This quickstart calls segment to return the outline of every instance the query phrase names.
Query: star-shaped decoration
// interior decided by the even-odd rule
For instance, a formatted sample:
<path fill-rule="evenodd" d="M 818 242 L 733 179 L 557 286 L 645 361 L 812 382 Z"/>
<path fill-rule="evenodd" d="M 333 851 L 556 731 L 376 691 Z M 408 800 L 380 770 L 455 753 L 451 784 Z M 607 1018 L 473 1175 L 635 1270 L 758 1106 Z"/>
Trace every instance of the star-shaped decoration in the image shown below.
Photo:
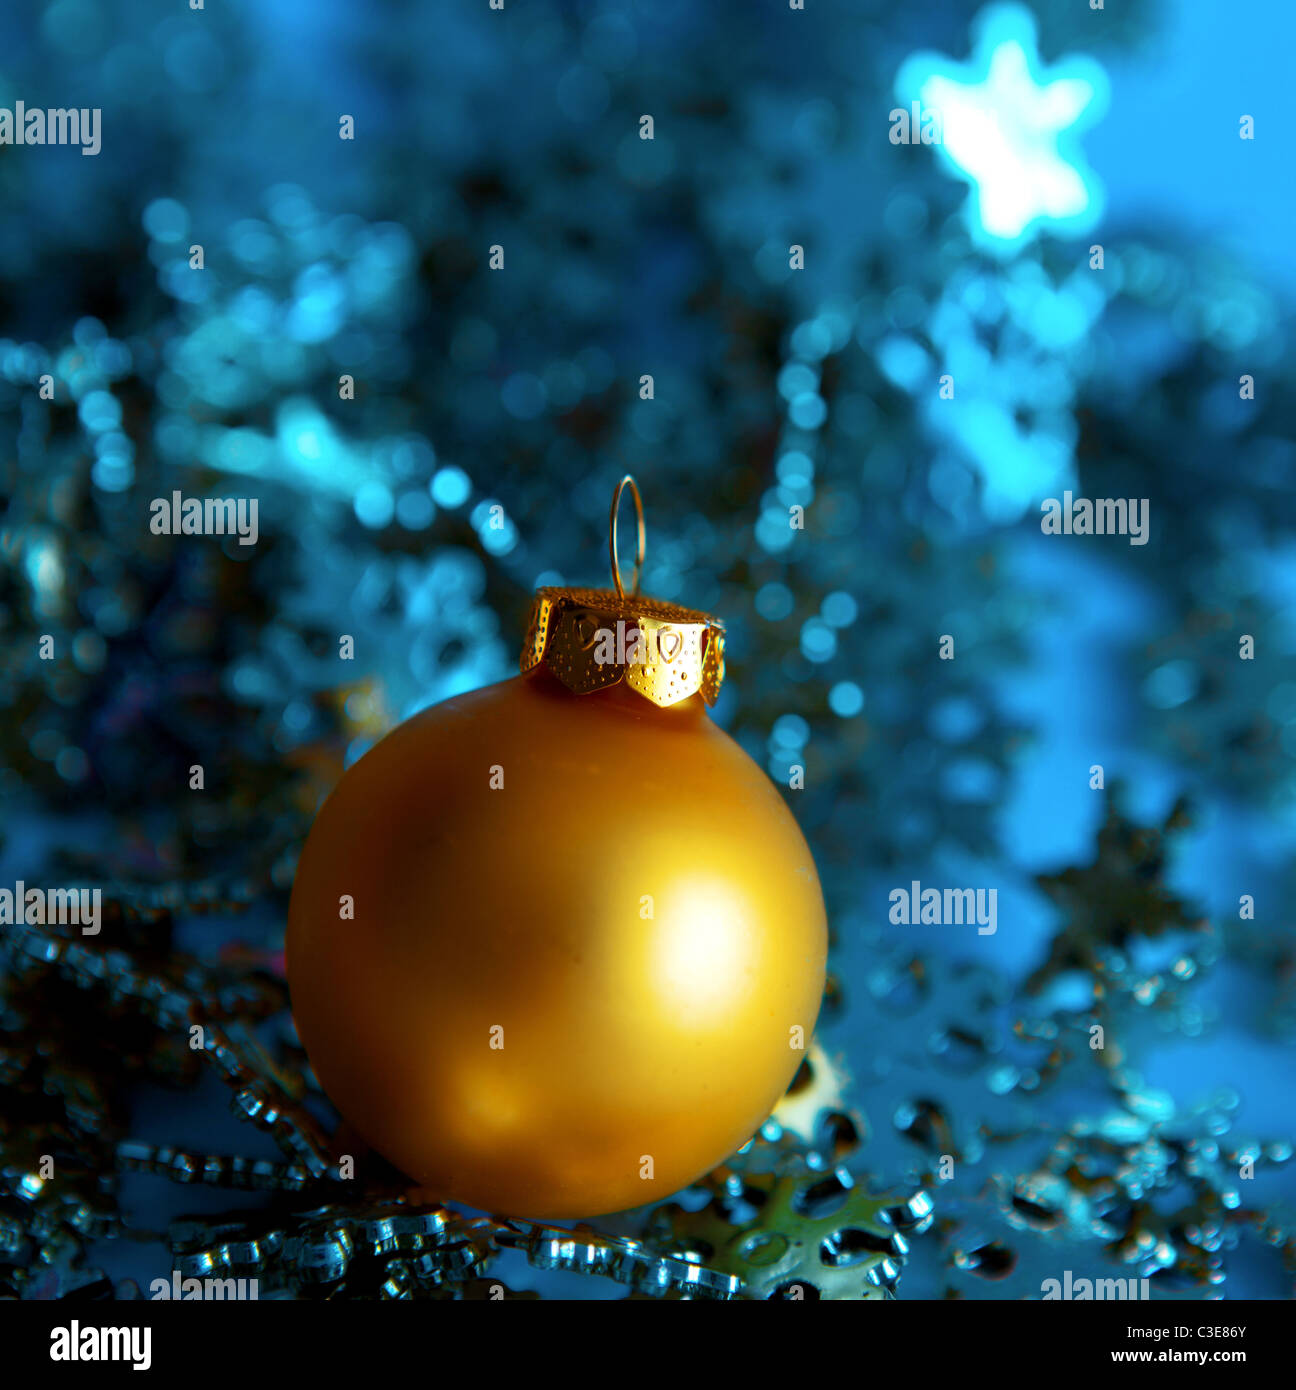
<path fill-rule="evenodd" d="M 1077 970 L 1089 973 L 1095 982 L 1097 994 L 1105 998 L 1113 993 L 1113 957 L 1128 957 L 1137 938 L 1155 939 L 1179 933 L 1211 934 L 1211 923 L 1171 890 L 1166 881 L 1169 839 L 1191 823 L 1187 801 L 1180 797 L 1159 826 L 1142 826 L 1120 812 L 1123 787 L 1114 782 L 1107 792 L 1105 819 L 1097 834 L 1098 853 L 1093 864 L 1036 876 L 1036 883 L 1063 914 L 1063 921 L 1052 941 L 1047 959 L 1027 978 L 1027 990 L 1035 994 L 1060 974 Z"/>
<path fill-rule="evenodd" d="M 983 9 L 974 22 L 975 50 L 969 62 L 960 65 L 936 53 L 914 53 L 902 65 L 896 79 L 896 96 L 937 115 L 937 149 L 952 173 L 970 184 L 969 223 L 975 240 L 993 250 L 1013 250 L 1045 228 L 1065 233 L 1082 232 L 1094 224 L 1101 210 L 1102 189 L 1078 151 L 1078 133 L 1099 118 L 1107 105 L 1108 83 L 1102 68 L 1090 58 L 1069 57 L 1045 71 L 1039 57 L 1034 17 L 1018 4 L 1001 4 Z"/>

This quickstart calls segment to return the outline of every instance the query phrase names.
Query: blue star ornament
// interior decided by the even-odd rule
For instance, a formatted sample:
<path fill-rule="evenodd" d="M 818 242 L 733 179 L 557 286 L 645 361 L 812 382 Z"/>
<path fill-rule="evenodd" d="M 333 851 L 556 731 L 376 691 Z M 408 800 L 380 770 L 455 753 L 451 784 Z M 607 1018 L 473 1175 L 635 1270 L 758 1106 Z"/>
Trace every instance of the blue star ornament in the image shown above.
<path fill-rule="evenodd" d="M 974 52 L 969 62 L 960 65 L 940 54 L 921 52 L 911 55 L 898 70 L 896 95 L 923 113 L 923 143 L 934 143 L 949 171 L 972 186 L 967 211 L 973 239 L 989 249 L 1011 252 L 1046 229 L 1063 235 L 1082 233 L 1095 224 L 1102 210 L 1102 187 L 1079 153 L 1078 134 L 1102 116 L 1108 101 L 1108 81 L 1102 68 L 1091 58 L 1069 56 L 1045 71 L 1039 55 L 1035 22 L 1030 12 L 1018 4 L 997 4 L 980 11 L 973 24 Z"/>

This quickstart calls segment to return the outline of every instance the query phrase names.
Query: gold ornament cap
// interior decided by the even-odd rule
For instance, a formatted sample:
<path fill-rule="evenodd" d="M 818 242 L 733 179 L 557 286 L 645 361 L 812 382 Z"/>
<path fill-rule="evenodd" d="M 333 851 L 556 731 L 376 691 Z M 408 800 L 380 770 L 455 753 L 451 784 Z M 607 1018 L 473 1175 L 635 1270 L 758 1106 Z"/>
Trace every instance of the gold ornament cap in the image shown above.
<path fill-rule="evenodd" d="M 714 705 L 724 676 L 724 623 L 714 616 L 638 594 L 645 549 L 645 529 L 641 497 L 633 477 L 625 475 L 614 491 L 609 526 L 609 548 L 614 589 L 549 587 L 538 590 L 533 603 L 519 666 L 524 673 L 542 664 L 572 692 L 583 695 L 624 682 L 660 708 L 672 706 L 699 692 L 708 705 Z M 617 515 L 622 493 L 629 486 L 637 515 L 637 546 L 633 586 L 628 595 L 623 587 L 617 553 Z"/>

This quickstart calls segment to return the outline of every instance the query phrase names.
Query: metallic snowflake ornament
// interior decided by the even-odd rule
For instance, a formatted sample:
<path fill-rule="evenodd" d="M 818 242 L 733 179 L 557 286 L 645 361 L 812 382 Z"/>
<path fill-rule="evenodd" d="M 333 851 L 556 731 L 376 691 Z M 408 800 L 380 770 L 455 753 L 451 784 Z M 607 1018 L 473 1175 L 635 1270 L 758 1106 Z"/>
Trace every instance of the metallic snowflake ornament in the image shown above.
<path fill-rule="evenodd" d="M 988 6 L 973 22 L 976 44 L 972 58 L 962 65 L 934 52 L 913 53 L 899 69 L 894 91 L 903 102 L 916 102 L 936 120 L 924 124 L 938 135 L 934 142 L 948 170 L 973 188 L 967 211 L 972 238 L 984 248 L 1002 253 L 1015 251 L 1045 228 L 1065 234 L 1083 232 L 1095 224 L 1102 210 L 1102 188 L 1079 154 L 1077 134 L 1101 116 L 1107 104 L 1108 82 L 1102 68 L 1090 58 L 1070 57 L 1045 70 L 1039 57 L 1034 17 L 1018 4 Z"/>

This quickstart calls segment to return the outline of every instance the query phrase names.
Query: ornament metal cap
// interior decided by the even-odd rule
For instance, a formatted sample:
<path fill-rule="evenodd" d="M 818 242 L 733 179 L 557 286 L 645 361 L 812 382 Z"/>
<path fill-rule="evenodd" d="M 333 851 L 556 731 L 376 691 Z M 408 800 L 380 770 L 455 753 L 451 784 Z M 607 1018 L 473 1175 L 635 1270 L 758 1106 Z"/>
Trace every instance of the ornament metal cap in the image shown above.
<path fill-rule="evenodd" d="M 715 616 L 639 595 L 639 586 L 645 551 L 645 528 L 641 496 L 633 477 L 626 474 L 614 490 L 609 525 L 609 548 L 614 589 L 547 587 L 536 591 L 519 664 L 524 673 L 542 664 L 571 691 L 583 695 L 624 682 L 659 707 L 670 707 L 699 692 L 708 705 L 714 705 L 724 676 L 724 623 Z M 637 514 L 636 558 L 631 593 L 624 590 L 617 553 L 617 516 L 622 493 L 629 486 Z"/>

